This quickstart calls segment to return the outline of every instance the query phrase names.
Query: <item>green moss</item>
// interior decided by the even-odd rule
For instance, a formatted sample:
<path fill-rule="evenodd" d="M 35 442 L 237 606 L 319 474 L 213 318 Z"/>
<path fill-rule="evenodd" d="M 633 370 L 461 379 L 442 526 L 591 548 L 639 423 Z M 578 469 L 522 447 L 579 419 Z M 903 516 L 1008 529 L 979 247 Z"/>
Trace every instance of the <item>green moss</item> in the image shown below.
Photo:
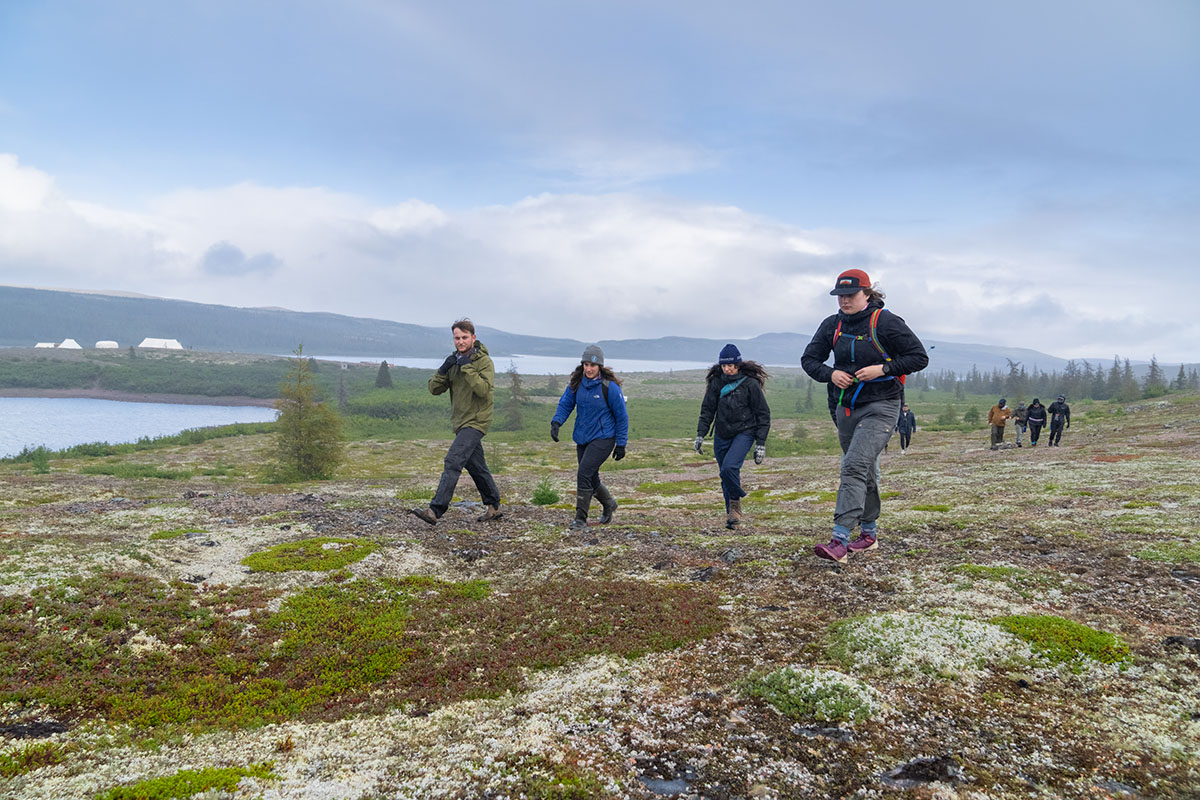
<path fill-rule="evenodd" d="M 324 571 L 335 570 L 361 560 L 378 548 L 377 544 L 367 540 L 325 537 L 280 544 L 267 550 L 247 556 L 241 563 L 255 571 L 264 572 L 279 572 L 299 570 Z"/>
<path fill-rule="evenodd" d="M 517 780 L 511 791 L 512 795 L 527 797 L 531 800 L 599 800 L 609 796 L 605 786 L 600 780 L 573 765 L 556 763 L 544 758 L 535 758 L 524 762 L 516 770 Z"/>
<path fill-rule="evenodd" d="M 912 510 L 917 511 L 924 511 L 944 513 L 951 511 L 951 506 L 942 504 L 928 504 L 924 505 L 916 505 L 912 507 Z"/>
<path fill-rule="evenodd" d="M 1131 500 L 1122 504 L 1122 507 L 1130 509 L 1147 508 L 1161 507 L 1160 503 L 1156 501 L 1138 500 Z"/>
<path fill-rule="evenodd" d="M 210 768 L 199 770 L 184 770 L 167 777 L 148 779 L 135 784 L 115 787 L 96 795 L 96 800 L 184 800 L 202 792 L 213 790 L 234 791 L 242 779 L 248 777 L 273 780 L 272 763 L 268 762 L 244 768 Z"/>
<path fill-rule="evenodd" d="M 763 699 L 786 716 L 796 719 L 830 722 L 867 720 L 878 712 L 879 704 L 872 689 L 854 678 L 834 671 L 787 667 L 764 675 L 751 675 L 741 684 L 741 691 L 747 696 Z"/>
<path fill-rule="evenodd" d="M 0 754 L 0 777 L 14 777 L 42 767 L 63 763 L 66 751 L 64 747 L 54 742 L 41 742 L 28 745 L 21 749 L 13 752 Z"/>
<path fill-rule="evenodd" d="M 182 469 L 163 469 L 155 465 L 123 462 L 119 463 L 88 465 L 83 466 L 79 471 L 84 474 L 105 475 L 126 479 L 158 478 L 170 480 L 178 480 L 191 478 L 193 474 L 190 470 Z"/>
<path fill-rule="evenodd" d="M 1143 560 L 1168 563 L 1200 563 L 1200 544 L 1188 544 L 1177 542 L 1162 542 L 1140 550 L 1134 553 L 1135 557 Z"/>
<path fill-rule="evenodd" d="M 1053 663 L 1070 663 L 1085 658 L 1104 663 L 1120 663 L 1130 660 L 1129 647 L 1118 637 L 1112 634 L 1096 630 L 1085 625 L 1053 615 L 1017 615 L 994 618 L 990 621 L 1029 643 L 1036 652 Z"/>
<path fill-rule="evenodd" d="M 952 571 L 968 576 L 1002 581 L 1027 576 L 1029 572 L 1021 568 L 1009 566 L 987 566 L 967 563 L 955 566 Z"/>
<path fill-rule="evenodd" d="M 205 531 L 200 528 L 177 528 L 179 529 L 160 530 L 151 534 L 149 538 L 152 540 L 161 540 L 179 538 L 191 533 L 202 533 Z"/>
<path fill-rule="evenodd" d="M 637 492 L 664 495 L 673 495 L 705 492 L 717 488 L 712 480 L 707 481 L 646 482 L 639 484 L 637 488 Z"/>

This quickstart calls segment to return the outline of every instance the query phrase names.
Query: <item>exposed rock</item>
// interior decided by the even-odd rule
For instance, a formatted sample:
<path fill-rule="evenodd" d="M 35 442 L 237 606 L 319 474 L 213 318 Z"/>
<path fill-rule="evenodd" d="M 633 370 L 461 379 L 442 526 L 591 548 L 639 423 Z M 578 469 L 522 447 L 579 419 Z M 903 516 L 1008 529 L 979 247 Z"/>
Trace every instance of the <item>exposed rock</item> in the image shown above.
<path fill-rule="evenodd" d="M 644 757 L 636 759 L 635 765 L 638 771 L 638 778 L 652 793 L 660 795 L 674 795 L 687 792 L 692 784 L 698 780 L 698 773 L 690 764 L 682 760 L 677 761 L 664 757 Z"/>
<path fill-rule="evenodd" d="M 744 557 L 743 553 L 736 548 L 729 548 L 721 553 L 719 557 L 723 561 L 728 564 L 731 564 L 743 559 Z"/>
<path fill-rule="evenodd" d="M 713 566 L 710 566 L 694 570 L 689 577 L 690 580 L 695 581 L 706 582 L 712 578 L 718 571 L 717 567 Z"/>
<path fill-rule="evenodd" d="M 57 734 L 66 732 L 69 728 L 66 724 L 51 720 L 36 720 L 28 722 L 0 726 L 0 734 L 13 739 L 44 738 Z"/>
<path fill-rule="evenodd" d="M 1173 635 L 1167 637 L 1164 641 L 1164 646 L 1169 649 L 1178 648 L 1187 650 L 1194 654 L 1200 655 L 1200 638 Z"/>
<path fill-rule="evenodd" d="M 880 778 L 884 785 L 894 788 L 912 788 L 928 783 L 936 782 L 957 783 L 965 780 L 963 770 L 957 758 L 951 755 L 934 757 L 918 758 L 898 766 L 884 773 Z"/>

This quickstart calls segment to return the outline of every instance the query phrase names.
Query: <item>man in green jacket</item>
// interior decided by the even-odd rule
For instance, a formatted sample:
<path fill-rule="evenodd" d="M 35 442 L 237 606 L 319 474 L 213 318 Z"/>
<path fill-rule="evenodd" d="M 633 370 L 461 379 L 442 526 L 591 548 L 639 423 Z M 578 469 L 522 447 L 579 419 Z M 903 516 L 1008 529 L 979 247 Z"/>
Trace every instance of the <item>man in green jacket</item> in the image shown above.
<path fill-rule="evenodd" d="M 493 414 L 494 366 L 486 347 L 476 339 L 474 323 L 464 318 L 453 323 L 452 330 L 455 351 L 449 355 L 428 382 L 431 394 L 438 395 L 449 390 L 451 396 L 452 422 L 455 438 L 445 457 L 444 468 L 436 493 L 428 508 L 414 508 L 409 511 L 432 526 L 447 511 L 463 469 L 467 470 L 476 486 L 487 509 L 476 521 L 494 520 L 501 518 L 499 490 L 486 464 L 482 440 L 490 425 Z"/>

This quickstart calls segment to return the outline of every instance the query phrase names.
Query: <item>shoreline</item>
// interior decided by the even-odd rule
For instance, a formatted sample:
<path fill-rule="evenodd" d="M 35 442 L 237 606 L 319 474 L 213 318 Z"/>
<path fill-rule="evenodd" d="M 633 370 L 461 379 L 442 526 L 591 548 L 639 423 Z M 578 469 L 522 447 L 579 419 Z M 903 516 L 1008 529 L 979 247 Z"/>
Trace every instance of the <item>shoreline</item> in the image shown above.
<path fill-rule="evenodd" d="M 122 402 L 136 402 L 187 405 L 240 406 L 274 408 L 274 399 L 235 396 L 214 396 L 156 393 L 142 393 L 100 389 L 58 389 L 15 387 L 0 388 L 0 398 L 87 399 L 108 400 Z"/>

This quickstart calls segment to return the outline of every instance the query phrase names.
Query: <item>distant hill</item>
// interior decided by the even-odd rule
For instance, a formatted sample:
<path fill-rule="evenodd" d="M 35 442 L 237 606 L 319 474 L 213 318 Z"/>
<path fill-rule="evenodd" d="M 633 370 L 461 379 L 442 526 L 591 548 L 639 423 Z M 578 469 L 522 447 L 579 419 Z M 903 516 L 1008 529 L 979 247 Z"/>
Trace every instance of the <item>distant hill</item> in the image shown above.
<path fill-rule="evenodd" d="M 306 353 L 331 356 L 394 357 L 439 357 L 448 350 L 449 334 L 445 329 L 321 312 L 297 312 L 274 308 L 244 308 L 138 296 L 0 286 L 0 347 L 30 347 L 37 342 L 59 342 L 71 337 L 88 349 L 101 340 L 116 340 L 122 348 L 140 343 L 145 337 L 176 338 L 188 349 L 222 352 L 288 354 L 302 342 Z M 1022 363 L 1027 370 L 1062 371 L 1067 360 L 1024 348 L 945 342 L 927 339 L 932 371 L 952 370 L 961 375 L 975 367 L 984 372 L 1007 368 L 1008 359 Z M 606 340 L 599 343 L 610 357 L 711 362 L 727 340 L 663 336 L 657 339 Z M 495 356 L 519 354 L 572 357 L 582 352 L 584 341 L 522 335 L 480 326 L 478 333 Z M 776 332 L 734 341 L 746 357 L 774 365 L 796 365 L 811 333 Z M 1111 358 L 1092 360 L 1092 364 L 1111 364 Z"/>

